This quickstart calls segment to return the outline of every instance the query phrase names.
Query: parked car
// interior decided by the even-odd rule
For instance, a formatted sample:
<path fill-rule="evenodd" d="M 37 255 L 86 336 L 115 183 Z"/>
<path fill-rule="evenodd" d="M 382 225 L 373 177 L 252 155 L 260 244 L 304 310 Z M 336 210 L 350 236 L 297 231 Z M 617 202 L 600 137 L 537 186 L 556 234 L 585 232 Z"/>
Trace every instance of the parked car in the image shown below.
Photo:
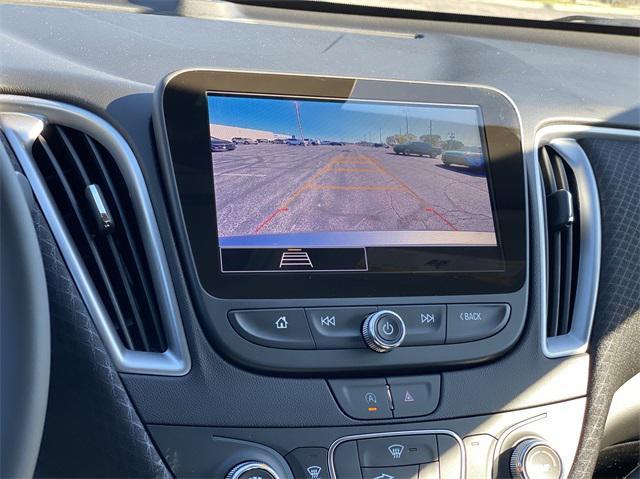
<path fill-rule="evenodd" d="M 412 142 L 408 143 L 399 144 L 395 145 L 393 149 L 396 154 L 425 156 L 435 157 L 441 154 L 442 152 L 441 148 L 433 147 L 430 143 L 422 142 Z"/>
<path fill-rule="evenodd" d="M 485 163 L 484 155 L 480 152 L 474 151 L 445 151 L 441 157 L 443 164 L 447 165 L 459 165 L 478 169 L 484 167 Z"/>
<path fill-rule="evenodd" d="M 285 142 L 289 145 L 294 146 L 305 146 L 306 144 L 304 140 L 294 138 L 290 138 Z"/>
<path fill-rule="evenodd" d="M 309 139 L 305 138 L 304 140 L 307 145 L 320 145 L 320 141 L 316 139 Z"/>
<path fill-rule="evenodd" d="M 259 142 L 256 140 L 244 137 L 235 137 L 230 140 L 236 144 L 256 144 Z"/>
<path fill-rule="evenodd" d="M 389 148 L 389 145 L 385 143 L 374 143 L 373 146 L 377 148 Z"/>
<path fill-rule="evenodd" d="M 270 141 L 270 140 L 263 138 L 259 138 L 255 141 L 259 144 L 262 143 L 269 143 Z"/>
<path fill-rule="evenodd" d="M 235 149 L 236 147 L 235 143 L 231 141 L 221 139 L 214 137 L 210 137 L 210 148 L 211 152 L 226 151 L 230 151 Z"/>

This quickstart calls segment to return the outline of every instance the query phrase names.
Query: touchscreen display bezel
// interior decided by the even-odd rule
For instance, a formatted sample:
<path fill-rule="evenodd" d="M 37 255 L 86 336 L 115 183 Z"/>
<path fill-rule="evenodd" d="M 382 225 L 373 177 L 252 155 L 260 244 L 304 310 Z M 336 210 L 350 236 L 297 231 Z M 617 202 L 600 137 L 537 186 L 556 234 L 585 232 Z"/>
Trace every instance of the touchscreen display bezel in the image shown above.
<path fill-rule="evenodd" d="M 187 71 L 169 77 L 161 87 L 159 101 L 188 240 L 200 284 L 212 296 L 224 298 L 271 298 L 415 296 L 455 294 L 502 293 L 518 291 L 524 283 L 526 274 L 526 211 L 525 178 L 520 126 L 517 113 L 508 99 L 495 90 L 472 86 L 331 77 L 216 71 Z M 495 231 L 498 241 L 499 266 L 492 267 L 491 271 L 461 270 L 453 271 L 437 266 L 445 264 L 465 264 L 487 254 L 489 247 L 423 247 L 421 261 L 434 265 L 429 272 L 408 272 L 222 272 L 218 242 L 212 163 L 209 142 L 209 116 L 207 95 L 212 93 L 281 97 L 303 97 L 307 98 L 418 103 L 433 105 L 478 105 L 485 126 L 480 128 L 487 154 L 487 178 L 493 205 Z M 404 248 L 398 248 L 399 255 L 411 252 Z"/>

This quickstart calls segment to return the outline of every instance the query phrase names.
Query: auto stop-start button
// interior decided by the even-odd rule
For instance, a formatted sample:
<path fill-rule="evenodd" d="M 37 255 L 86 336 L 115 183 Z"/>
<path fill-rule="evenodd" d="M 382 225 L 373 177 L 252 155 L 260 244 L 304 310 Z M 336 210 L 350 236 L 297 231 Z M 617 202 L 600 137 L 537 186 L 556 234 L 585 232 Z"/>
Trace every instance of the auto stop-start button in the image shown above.
<path fill-rule="evenodd" d="M 447 324 L 446 343 L 457 343 L 473 341 L 489 337 L 499 332 L 507 324 L 510 314 L 510 306 L 507 304 L 450 304 L 447 308 Z"/>
<path fill-rule="evenodd" d="M 372 378 L 370 379 L 337 379 L 329 380 L 329 384 L 339 405 L 346 414 L 351 417 L 357 419 L 383 419 L 392 418 L 392 410 L 386 380 L 381 378 Z"/>

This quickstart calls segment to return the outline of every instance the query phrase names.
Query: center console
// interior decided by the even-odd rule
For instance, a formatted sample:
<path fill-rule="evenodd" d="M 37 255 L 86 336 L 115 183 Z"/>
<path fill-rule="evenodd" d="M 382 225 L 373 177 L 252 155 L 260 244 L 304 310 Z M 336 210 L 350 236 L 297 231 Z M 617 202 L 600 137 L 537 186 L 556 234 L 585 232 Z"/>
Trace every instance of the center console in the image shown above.
<path fill-rule="evenodd" d="M 169 75 L 156 92 L 155 124 L 163 151 L 163 167 L 175 196 L 176 233 L 202 329 L 213 350 L 256 385 L 263 380 L 287 388 L 299 381 L 323 397 L 298 403 L 304 411 L 313 404 L 339 411 L 342 426 L 313 420 L 321 411 L 309 412 L 307 427 L 224 427 L 150 426 L 152 434 L 164 452 L 180 458 L 171 464 L 176 475 L 224 475 L 230 479 L 292 477 L 316 479 L 356 477 L 366 479 L 461 477 L 486 477 L 496 473 L 528 478 L 526 469 L 542 467 L 553 477 L 562 477 L 562 460 L 575 452 L 556 435 L 552 447 L 546 442 L 552 417 L 574 417 L 570 406 L 446 419 L 446 401 L 455 387 L 448 376 L 495 361 L 510 352 L 522 337 L 528 312 L 529 268 L 527 182 L 519 116 L 511 101 L 498 91 L 480 86 L 192 69 Z M 242 404 L 260 404 L 260 400 L 241 398 Z M 487 383 L 502 384 L 507 380 L 484 378 Z"/>

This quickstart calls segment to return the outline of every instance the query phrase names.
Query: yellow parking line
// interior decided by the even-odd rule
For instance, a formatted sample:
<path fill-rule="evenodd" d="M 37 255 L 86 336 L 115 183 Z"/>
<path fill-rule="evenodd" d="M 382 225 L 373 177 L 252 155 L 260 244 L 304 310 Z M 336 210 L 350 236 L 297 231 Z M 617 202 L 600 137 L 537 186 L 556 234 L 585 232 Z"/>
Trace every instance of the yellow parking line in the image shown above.
<path fill-rule="evenodd" d="M 426 207 L 429 204 L 419 195 L 405 182 L 400 178 L 385 168 L 380 164 L 379 160 L 373 159 L 371 160 L 375 163 L 378 170 L 386 174 L 392 178 L 401 185 L 413 196 Z"/>
<path fill-rule="evenodd" d="M 343 164 L 345 163 L 350 164 L 370 164 L 370 162 L 368 161 L 362 161 L 350 158 L 345 159 L 334 162 Z"/>
<path fill-rule="evenodd" d="M 324 185 L 316 184 L 311 186 L 307 189 L 320 190 L 342 190 L 365 191 L 369 190 L 390 191 L 403 191 L 406 189 L 401 186 L 394 186 L 372 185 L 362 185 L 348 186 L 328 185 Z"/>
<path fill-rule="evenodd" d="M 421 203 L 426 206 L 426 202 L 403 181 L 380 165 L 378 160 L 361 154 L 350 156 L 341 153 L 331 158 L 323 167 L 319 169 L 302 185 L 289 196 L 280 207 L 282 209 L 288 208 L 291 203 L 303 192 L 309 190 L 334 190 L 357 191 L 407 191 Z M 341 172 L 378 172 L 382 175 L 387 175 L 397 182 L 400 186 L 378 185 L 358 185 L 350 186 L 328 185 L 318 184 L 317 180 L 324 175 L 332 171 Z M 341 164 L 362 165 L 369 165 L 369 168 L 347 167 L 342 167 L 336 166 Z"/>
<path fill-rule="evenodd" d="M 376 169 L 368 168 L 334 168 L 330 171 L 335 172 L 374 172 L 378 171 Z"/>
<path fill-rule="evenodd" d="M 341 153 L 331 158 L 331 160 L 321 168 L 314 173 L 309 179 L 289 196 L 282 205 L 281 208 L 288 208 L 292 201 L 298 197 L 302 192 L 311 188 L 315 185 L 316 180 L 325 174 L 332 170 L 334 164 L 338 162 L 345 155 Z"/>

